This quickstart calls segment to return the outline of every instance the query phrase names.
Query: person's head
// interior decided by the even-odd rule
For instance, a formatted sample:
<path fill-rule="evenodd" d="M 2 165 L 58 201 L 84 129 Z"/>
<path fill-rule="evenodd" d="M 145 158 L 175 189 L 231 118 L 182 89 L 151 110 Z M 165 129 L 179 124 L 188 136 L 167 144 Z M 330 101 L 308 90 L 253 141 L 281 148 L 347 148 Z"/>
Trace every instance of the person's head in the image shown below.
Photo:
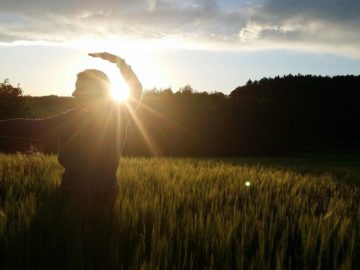
<path fill-rule="evenodd" d="M 94 69 L 88 69 L 79 73 L 78 73 L 74 91 L 72 94 L 76 99 L 79 103 L 81 105 L 85 106 L 110 99 L 110 82 L 107 76 L 104 72 Z"/>

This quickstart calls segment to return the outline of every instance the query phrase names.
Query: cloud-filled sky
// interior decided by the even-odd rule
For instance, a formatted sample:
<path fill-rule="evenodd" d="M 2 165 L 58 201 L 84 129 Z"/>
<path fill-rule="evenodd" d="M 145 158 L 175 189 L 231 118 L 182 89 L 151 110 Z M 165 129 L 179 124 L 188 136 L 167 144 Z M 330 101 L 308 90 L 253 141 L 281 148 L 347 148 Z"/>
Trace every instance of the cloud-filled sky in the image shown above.
<path fill-rule="evenodd" d="M 136 50 L 143 51 L 143 56 L 147 65 L 171 74 L 164 80 L 167 84 L 176 86 L 193 82 L 201 88 L 217 85 L 213 90 L 221 90 L 221 83 L 227 92 L 244 81 L 247 75 L 257 78 L 261 76 L 272 75 L 274 70 L 284 74 L 292 72 L 327 74 L 357 73 L 360 66 L 360 0 L 186 0 L 115 0 L 101 1 L 89 0 L 85 1 L 65 0 L 0 0 L 0 57 L 16 50 L 30 53 L 41 53 L 36 48 L 60 47 L 65 59 L 71 55 L 70 50 L 89 49 L 96 43 L 99 49 L 103 47 L 116 51 L 127 50 Z M 14 60 L 10 68 L 15 70 L 20 61 Z M 232 71 L 237 68 L 236 59 L 239 61 L 237 70 L 242 70 L 241 74 Z M 329 61 L 338 67 L 329 70 Z M 183 69 L 190 64 L 192 73 Z M 4 63 L 1 63 L 0 72 L 5 72 Z M 159 71 L 154 77 L 160 77 L 165 73 Z M 253 70 L 245 72 L 244 64 Z M 212 63 L 211 69 L 203 61 Z M 198 77 L 205 77 L 203 84 Z M 268 65 L 268 72 L 263 68 Z M 219 80 L 211 82 L 210 78 Z M 185 64 L 184 58 L 190 61 Z M 140 63 L 134 60 L 133 65 Z M 304 60 L 308 61 L 308 69 Z M 252 62 L 259 63 L 257 67 Z M 193 73 L 199 71 L 199 76 Z"/>

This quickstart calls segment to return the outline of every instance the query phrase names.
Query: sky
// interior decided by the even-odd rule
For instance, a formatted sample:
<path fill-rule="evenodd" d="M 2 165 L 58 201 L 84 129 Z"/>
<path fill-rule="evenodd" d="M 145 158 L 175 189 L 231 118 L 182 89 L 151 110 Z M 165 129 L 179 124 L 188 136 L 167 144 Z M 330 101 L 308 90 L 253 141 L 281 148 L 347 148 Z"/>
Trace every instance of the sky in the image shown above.
<path fill-rule="evenodd" d="M 295 74 L 333 75 L 360 74 L 360 1 L 356 0 L 174 0 L 110 0 L 106 1 L 84 0 L 0 0 L 0 81 L 9 78 L 12 84 L 20 84 L 26 94 L 39 96 L 52 94 L 64 96 L 71 95 L 74 88 L 77 73 L 88 68 L 97 68 L 106 72 L 112 80 L 116 81 L 116 68 L 104 61 L 88 57 L 87 52 L 106 51 L 117 54 L 125 59 L 137 73 L 145 89 L 170 87 L 175 91 L 188 84 L 198 91 L 218 91 L 228 94 L 238 86 L 245 84 L 248 79 L 254 80 L 278 75 Z"/>

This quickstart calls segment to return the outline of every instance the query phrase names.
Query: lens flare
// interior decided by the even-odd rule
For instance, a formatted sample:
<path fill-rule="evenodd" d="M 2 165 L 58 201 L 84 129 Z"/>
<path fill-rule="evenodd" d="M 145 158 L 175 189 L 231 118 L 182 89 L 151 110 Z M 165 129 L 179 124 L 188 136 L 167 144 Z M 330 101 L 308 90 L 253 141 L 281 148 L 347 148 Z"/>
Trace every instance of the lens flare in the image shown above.
<path fill-rule="evenodd" d="M 114 83 L 112 79 L 110 78 L 111 83 L 111 87 L 110 92 L 111 92 L 111 96 L 115 101 L 120 102 L 124 102 L 128 99 L 129 95 L 129 93 L 128 89 L 126 85 L 121 85 Z"/>

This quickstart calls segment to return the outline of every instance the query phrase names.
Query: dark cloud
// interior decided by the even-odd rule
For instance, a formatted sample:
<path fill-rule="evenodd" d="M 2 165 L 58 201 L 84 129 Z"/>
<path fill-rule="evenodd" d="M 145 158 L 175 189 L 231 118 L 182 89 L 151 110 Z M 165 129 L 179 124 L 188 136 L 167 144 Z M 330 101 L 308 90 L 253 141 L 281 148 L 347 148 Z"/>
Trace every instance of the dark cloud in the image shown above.
<path fill-rule="evenodd" d="M 358 15 L 360 11 L 360 1 L 352 0 L 270 0 L 255 8 L 248 18 L 246 27 L 240 30 L 239 35 L 240 39 L 244 42 L 258 42 L 262 44 L 266 43 L 269 46 L 306 49 L 315 50 L 324 50 L 343 54 L 360 55 L 360 18 Z"/>
<path fill-rule="evenodd" d="M 360 2 L 356 0 L 286 0 L 269 0 L 264 6 L 264 12 L 271 16 L 272 15 L 284 20 L 285 19 L 301 16 L 305 18 L 314 18 L 333 21 L 334 20 L 343 22 L 350 20 L 359 20 Z"/>
<path fill-rule="evenodd" d="M 340 53 L 360 55 L 360 4 L 359 0 L 255 0 L 251 1 L 219 0 L 134 0 L 130 1 L 122 0 L 96 1 L 92 0 L 75 1 L 71 0 L 59 0 L 55 1 L 45 0 L 1 0 L 0 7 L 0 41 L 5 42 L 18 39 L 27 40 L 40 40 L 57 41 L 73 39 L 89 35 L 104 37 L 110 34 L 125 37 L 135 37 L 157 39 L 169 36 L 178 36 L 196 43 L 203 44 L 210 42 L 216 47 L 217 41 L 223 48 L 241 49 L 245 47 L 262 48 L 281 47 L 285 48 L 327 50 Z"/>

